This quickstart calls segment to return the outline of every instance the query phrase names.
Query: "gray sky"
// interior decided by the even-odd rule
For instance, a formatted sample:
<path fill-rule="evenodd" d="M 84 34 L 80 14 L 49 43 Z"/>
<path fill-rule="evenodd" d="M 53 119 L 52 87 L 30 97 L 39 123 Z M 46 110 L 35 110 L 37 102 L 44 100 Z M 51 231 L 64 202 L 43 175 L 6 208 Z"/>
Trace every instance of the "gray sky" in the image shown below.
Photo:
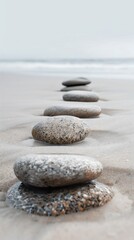
<path fill-rule="evenodd" d="M 28 59 L 30 58 L 35 59 L 58 58 L 79 58 L 124 57 L 134 57 L 134 0 L 0 0 L 0 59 Z"/>

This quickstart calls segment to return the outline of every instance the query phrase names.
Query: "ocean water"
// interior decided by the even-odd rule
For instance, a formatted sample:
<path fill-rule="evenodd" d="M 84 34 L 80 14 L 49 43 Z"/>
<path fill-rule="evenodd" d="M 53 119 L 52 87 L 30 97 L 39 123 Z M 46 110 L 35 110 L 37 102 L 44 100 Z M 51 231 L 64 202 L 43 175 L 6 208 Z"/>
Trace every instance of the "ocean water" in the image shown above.
<path fill-rule="evenodd" d="M 42 61 L 42 60 L 35 61 L 31 60 L 15 61 L 0 61 L 0 72 L 18 73 L 44 75 L 67 75 L 82 76 L 99 77 L 108 78 L 106 77 L 114 78 L 112 77 L 121 78 L 130 78 L 134 79 L 134 59 L 85 59 L 79 60 L 69 59 L 67 60 L 64 59 L 60 60 L 46 60 Z"/>

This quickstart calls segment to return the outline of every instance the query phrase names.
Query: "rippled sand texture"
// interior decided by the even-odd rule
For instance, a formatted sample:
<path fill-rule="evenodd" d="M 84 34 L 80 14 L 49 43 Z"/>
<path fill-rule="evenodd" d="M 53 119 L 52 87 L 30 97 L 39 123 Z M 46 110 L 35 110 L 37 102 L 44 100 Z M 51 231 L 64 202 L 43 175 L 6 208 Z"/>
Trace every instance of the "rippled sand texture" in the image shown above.
<path fill-rule="evenodd" d="M 72 238 L 77 239 L 117 239 L 133 239 L 134 232 L 133 228 L 134 216 L 134 142 L 134 80 L 128 80 L 92 79 L 91 88 L 100 95 L 101 100 L 97 103 L 102 109 L 102 113 L 99 118 L 83 119 L 92 131 L 84 141 L 69 145 L 60 145 L 60 146 L 41 143 L 32 139 L 31 130 L 33 126 L 44 118 L 42 115 L 46 107 L 53 105 L 69 106 L 70 102 L 63 102 L 62 99 L 63 92 L 60 92 L 61 86 L 61 82 L 69 78 L 61 78 L 0 74 L 0 81 L 1 86 L 0 91 L 0 148 L 0 239 L 29 240 L 38 239 L 42 240 L 55 239 L 63 239 L 67 240 Z M 101 182 L 113 187 L 115 194 L 114 198 L 103 207 L 92 209 L 85 212 L 67 215 L 54 218 L 27 215 L 26 213 L 7 207 L 5 203 L 5 196 L 4 192 L 17 181 L 13 172 L 13 165 L 17 157 L 31 153 L 61 153 L 84 154 L 93 157 L 102 162 L 104 169 L 102 175 L 97 179 Z M 89 106 L 90 103 L 78 103 L 74 102 L 75 106 Z"/>

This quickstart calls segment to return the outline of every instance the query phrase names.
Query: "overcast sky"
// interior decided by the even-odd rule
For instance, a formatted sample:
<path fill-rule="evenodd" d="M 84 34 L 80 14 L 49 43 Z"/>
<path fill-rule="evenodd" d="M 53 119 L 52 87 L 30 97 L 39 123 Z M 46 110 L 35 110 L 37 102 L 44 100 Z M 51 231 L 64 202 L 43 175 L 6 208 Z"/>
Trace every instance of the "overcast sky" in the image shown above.
<path fill-rule="evenodd" d="M 96 58 L 110 57 L 108 58 L 117 57 L 134 57 L 134 0 L 0 0 L 0 59 L 35 59 L 58 58 Z"/>

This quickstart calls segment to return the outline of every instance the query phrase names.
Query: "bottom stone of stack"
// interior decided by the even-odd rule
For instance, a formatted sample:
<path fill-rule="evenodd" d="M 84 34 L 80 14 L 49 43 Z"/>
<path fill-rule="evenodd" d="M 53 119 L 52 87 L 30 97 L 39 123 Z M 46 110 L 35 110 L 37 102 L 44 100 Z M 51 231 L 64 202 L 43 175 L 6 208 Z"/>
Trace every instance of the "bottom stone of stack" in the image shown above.
<path fill-rule="evenodd" d="M 84 184 L 71 186 L 67 187 L 57 188 L 42 188 L 28 187 L 21 183 L 17 183 L 10 188 L 7 193 L 7 198 L 6 200 L 8 205 L 14 207 L 14 208 L 23 210 L 30 214 L 35 214 L 49 216 L 57 216 L 74 212 L 84 211 L 92 207 L 97 207 L 102 206 L 106 203 L 113 197 L 113 193 L 111 189 L 107 186 L 103 184 L 96 181 L 91 181 L 91 182 Z"/>

